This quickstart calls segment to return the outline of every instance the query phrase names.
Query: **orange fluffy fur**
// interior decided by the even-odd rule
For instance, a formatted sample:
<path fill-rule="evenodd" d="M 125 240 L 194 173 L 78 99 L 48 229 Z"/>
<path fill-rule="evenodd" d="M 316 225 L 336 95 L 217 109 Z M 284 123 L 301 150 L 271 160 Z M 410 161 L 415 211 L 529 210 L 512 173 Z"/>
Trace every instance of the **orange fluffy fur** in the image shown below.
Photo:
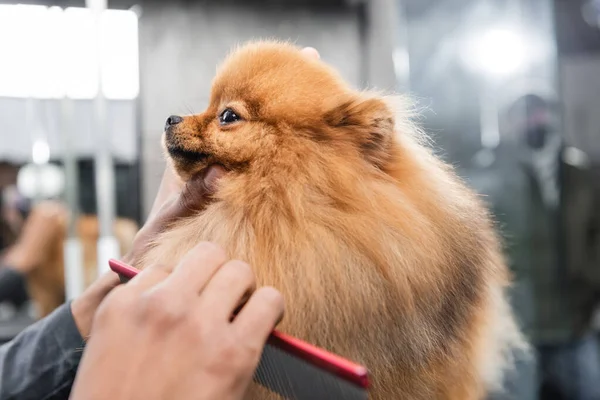
<path fill-rule="evenodd" d="M 213 163 L 223 164 L 230 172 L 220 181 L 214 202 L 204 211 L 178 223 L 160 237 L 145 261 L 171 263 L 200 241 L 209 240 L 224 246 L 230 256 L 251 263 L 260 285 L 275 285 L 286 297 L 286 315 L 279 329 L 367 366 L 373 378 L 371 399 L 481 399 L 490 387 L 499 385 L 503 370 L 509 367 L 511 349 L 524 345 L 504 293 L 510 279 L 490 218 L 478 198 L 423 143 L 406 109 L 375 93 L 354 91 L 327 64 L 304 56 L 295 46 L 276 42 L 258 42 L 236 49 L 221 66 L 214 81 L 208 108 L 201 114 L 189 116 L 168 130 L 164 142 L 171 165 L 184 181 Z M 219 115 L 228 107 L 242 119 L 228 125 L 219 124 Z M 255 385 L 249 389 L 248 399 L 278 398 Z"/>

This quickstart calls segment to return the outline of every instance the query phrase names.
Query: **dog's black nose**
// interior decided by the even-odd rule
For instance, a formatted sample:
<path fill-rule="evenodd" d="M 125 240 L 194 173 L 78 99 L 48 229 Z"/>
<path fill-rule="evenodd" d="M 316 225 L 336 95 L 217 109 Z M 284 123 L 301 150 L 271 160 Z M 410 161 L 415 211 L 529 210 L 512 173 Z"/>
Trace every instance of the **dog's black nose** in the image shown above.
<path fill-rule="evenodd" d="M 169 117 L 166 119 L 165 130 L 170 127 L 178 124 L 182 122 L 183 120 L 183 118 L 179 116 L 173 115 Z"/>

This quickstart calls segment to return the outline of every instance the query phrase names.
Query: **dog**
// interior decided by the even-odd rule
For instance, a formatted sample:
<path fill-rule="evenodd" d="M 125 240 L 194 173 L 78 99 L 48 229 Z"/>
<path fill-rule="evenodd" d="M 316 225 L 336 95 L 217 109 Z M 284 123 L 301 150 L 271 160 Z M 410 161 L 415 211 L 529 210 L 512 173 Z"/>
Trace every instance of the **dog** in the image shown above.
<path fill-rule="evenodd" d="M 510 277 L 492 219 L 477 195 L 465 186 L 450 167 L 435 157 L 426 139 L 414 122 L 414 114 L 404 98 L 354 90 L 326 63 L 305 56 L 292 44 L 274 41 L 249 42 L 233 51 L 219 68 L 212 85 L 209 105 L 202 114 L 169 117 L 162 142 L 169 165 L 184 182 L 213 164 L 223 165 L 228 172 L 220 181 L 212 203 L 201 213 L 180 221 L 164 232 L 137 266 L 177 261 L 199 241 L 212 241 L 224 247 L 230 257 L 246 261 L 253 267 L 258 284 L 278 287 L 286 301 L 286 314 L 278 329 L 366 366 L 372 375 L 371 399 L 480 399 L 501 385 L 503 372 L 511 366 L 511 353 L 526 346 L 505 295 Z M 247 399 L 273 399 L 280 398 L 252 383 Z"/>

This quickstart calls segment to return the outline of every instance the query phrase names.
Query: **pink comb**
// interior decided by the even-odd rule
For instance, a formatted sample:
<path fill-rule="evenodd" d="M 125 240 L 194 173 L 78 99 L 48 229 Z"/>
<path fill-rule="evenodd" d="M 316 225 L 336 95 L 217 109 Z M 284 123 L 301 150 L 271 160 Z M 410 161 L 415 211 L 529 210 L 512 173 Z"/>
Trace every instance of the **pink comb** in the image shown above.
<path fill-rule="evenodd" d="M 258 366 L 254 376 L 254 380 L 268 389 L 290 400 L 328 400 L 333 399 L 364 400 L 368 399 L 368 391 L 369 383 L 368 372 L 366 368 L 293 337 L 274 330 L 268 339 Z M 136 276 L 139 270 L 117 260 L 111 259 L 109 263 L 111 269 L 120 276 L 121 282 L 124 283 Z"/>

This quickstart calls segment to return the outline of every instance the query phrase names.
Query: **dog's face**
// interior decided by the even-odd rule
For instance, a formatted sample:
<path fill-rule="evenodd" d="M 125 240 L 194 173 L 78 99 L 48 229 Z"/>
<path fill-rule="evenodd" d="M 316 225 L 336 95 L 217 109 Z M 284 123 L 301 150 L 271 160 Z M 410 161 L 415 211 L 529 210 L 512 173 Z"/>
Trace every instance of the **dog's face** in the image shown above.
<path fill-rule="evenodd" d="M 351 90 L 334 71 L 318 60 L 310 59 L 293 46 L 281 43 L 263 42 L 245 46 L 231 54 L 222 66 L 213 82 L 209 106 L 203 113 L 184 117 L 174 116 L 167 118 L 163 144 L 174 167 L 182 179 L 186 180 L 213 163 L 219 163 L 231 170 L 243 171 L 256 162 L 276 162 L 283 149 L 290 149 L 300 158 L 321 148 L 335 149 L 350 155 L 360 155 L 363 159 L 380 167 L 385 163 L 392 139 L 394 123 L 392 113 L 381 99 Z"/>

